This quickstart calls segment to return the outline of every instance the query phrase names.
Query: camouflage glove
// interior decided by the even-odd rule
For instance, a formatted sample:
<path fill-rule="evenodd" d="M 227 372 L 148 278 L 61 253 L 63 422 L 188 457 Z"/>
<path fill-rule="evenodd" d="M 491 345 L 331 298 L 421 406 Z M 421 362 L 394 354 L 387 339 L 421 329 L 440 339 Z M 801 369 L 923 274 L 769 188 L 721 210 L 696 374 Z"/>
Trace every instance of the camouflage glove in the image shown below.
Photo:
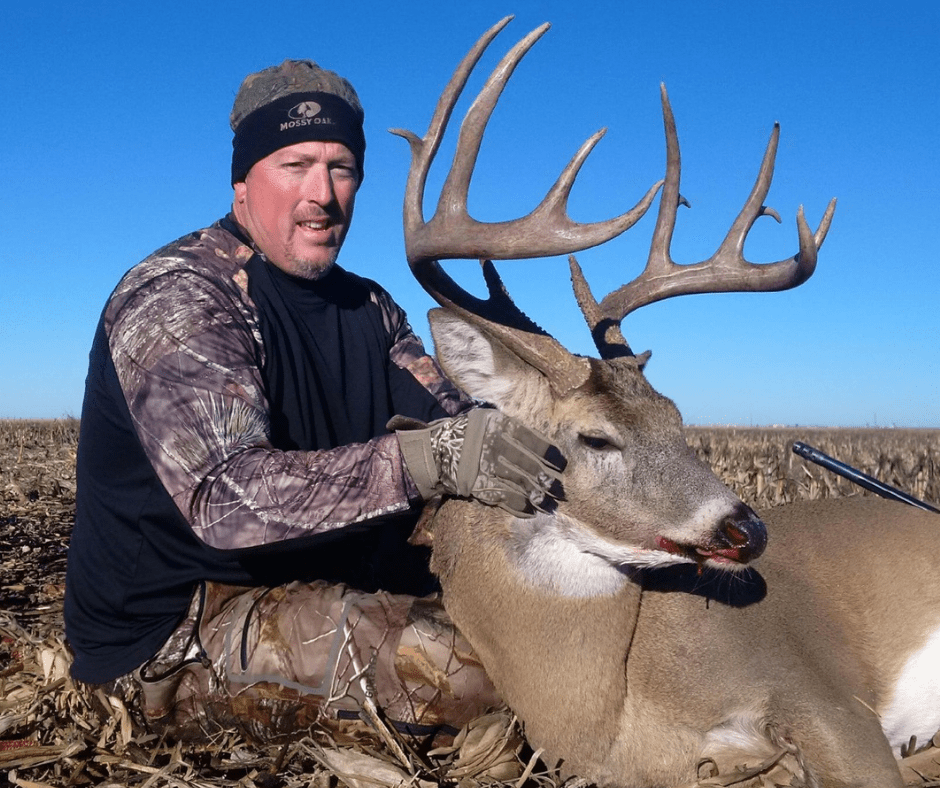
<path fill-rule="evenodd" d="M 397 416 L 390 421 L 388 427 L 396 432 L 407 468 L 425 500 L 441 494 L 457 495 L 500 507 L 519 517 L 531 517 L 557 495 L 564 461 L 558 449 L 544 438 L 513 419 L 492 408 L 477 408 L 461 415 L 436 421 L 429 424 Z"/>

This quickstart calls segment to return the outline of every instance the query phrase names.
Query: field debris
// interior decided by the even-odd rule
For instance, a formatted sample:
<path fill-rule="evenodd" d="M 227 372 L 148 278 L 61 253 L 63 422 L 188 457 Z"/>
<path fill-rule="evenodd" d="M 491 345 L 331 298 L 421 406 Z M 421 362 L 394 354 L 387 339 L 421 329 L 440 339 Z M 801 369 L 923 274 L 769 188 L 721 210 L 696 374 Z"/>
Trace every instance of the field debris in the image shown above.
<path fill-rule="evenodd" d="M 119 699 L 77 686 L 68 675 L 69 655 L 61 627 L 66 553 L 73 520 L 78 421 L 66 419 L 51 421 L 0 421 L 0 783 L 27 788 L 82 786 L 149 788 L 397 788 L 502 786 L 508 788 L 587 788 L 587 784 L 546 766 L 525 742 L 518 721 L 507 712 L 480 717 L 449 742 L 418 742 L 397 737 L 389 743 L 364 721 L 341 731 L 322 731 L 287 743 L 257 744 L 230 730 L 201 745 L 165 740 L 142 729 Z M 749 504 L 759 509 L 796 500 L 866 494 L 854 485 L 790 453 L 793 440 L 800 440 L 935 505 L 940 499 L 940 431 L 722 428 L 689 428 L 689 442 L 704 461 Z M 907 785 L 940 788 L 940 733 L 930 742 L 914 743 L 901 766 Z M 797 785 L 773 763 L 758 769 L 702 773 L 695 787 Z"/>

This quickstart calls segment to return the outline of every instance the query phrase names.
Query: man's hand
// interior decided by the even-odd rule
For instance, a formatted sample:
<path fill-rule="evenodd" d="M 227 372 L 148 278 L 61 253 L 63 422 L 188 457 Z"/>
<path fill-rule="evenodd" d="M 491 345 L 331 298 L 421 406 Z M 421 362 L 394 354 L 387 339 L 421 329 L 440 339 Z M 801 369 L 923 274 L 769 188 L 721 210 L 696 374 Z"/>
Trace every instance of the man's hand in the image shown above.
<path fill-rule="evenodd" d="M 457 495 L 500 507 L 518 517 L 530 517 L 554 501 L 560 490 L 560 480 L 565 462 L 559 450 L 543 437 L 495 409 L 483 407 L 452 417 L 427 424 L 398 416 L 389 421 L 389 428 L 396 431 L 407 468 L 425 500 L 441 494 Z"/>

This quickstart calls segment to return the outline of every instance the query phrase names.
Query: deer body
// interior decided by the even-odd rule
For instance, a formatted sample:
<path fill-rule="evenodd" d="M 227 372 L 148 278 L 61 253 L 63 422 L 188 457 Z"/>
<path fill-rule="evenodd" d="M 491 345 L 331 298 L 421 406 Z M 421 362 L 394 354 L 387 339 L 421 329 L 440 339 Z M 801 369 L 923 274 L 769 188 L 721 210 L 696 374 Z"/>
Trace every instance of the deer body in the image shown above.
<path fill-rule="evenodd" d="M 575 773 L 605 786 L 671 786 L 694 782 L 701 761 L 712 758 L 723 775 L 742 765 L 756 766 L 786 751 L 781 763 L 811 786 L 901 786 L 895 755 L 913 734 L 923 745 L 940 727 L 940 565 L 940 523 L 935 515 L 892 502 L 861 498 L 786 506 L 767 512 L 768 549 L 743 572 L 731 573 L 687 563 L 643 568 L 654 563 L 651 536 L 630 510 L 655 506 L 667 462 L 672 511 L 655 525 L 674 542 L 694 543 L 720 519 L 726 500 L 717 486 L 708 505 L 690 505 L 707 497 L 707 473 L 679 447 L 665 450 L 658 440 L 651 458 L 642 438 L 651 427 L 637 413 L 670 407 L 647 386 L 639 369 L 623 362 L 600 362 L 620 385 L 603 392 L 589 389 L 604 382 L 604 375 L 594 374 L 585 393 L 553 401 L 547 383 L 485 334 L 437 314 L 431 319 L 438 353 L 449 375 L 533 428 L 541 429 L 567 453 L 566 499 L 555 513 L 521 521 L 492 508 L 457 500 L 445 503 L 433 521 L 433 568 L 441 580 L 446 608 L 477 651 L 499 691 L 524 724 L 528 740 Z M 600 422 L 625 445 L 623 462 L 579 444 L 578 435 L 595 433 Z M 905 664 L 920 652 L 927 668 L 904 672 Z M 611 399 L 627 390 L 643 393 L 632 402 Z M 906 692 L 918 699 L 904 709 L 899 697 Z M 652 464 L 656 472 L 644 476 L 635 467 Z M 686 531 L 668 531 L 670 517 Z M 881 724 L 890 725 L 890 746 Z"/>
<path fill-rule="evenodd" d="M 522 721 L 531 745 L 564 762 L 567 770 L 604 786 L 676 786 L 694 782 L 700 761 L 713 758 L 723 775 L 742 765 L 758 766 L 783 745 L 799 756 L 806 769 L 789 766 L 807 785 L 888 787 L 902 785 L 894 755 L 916 729 L 923 744 L 938 727 L 936 706 L 919 710 L 934 717 L 895 720 L 898 736 L 890 747 L 878 719 L 891 705 L 904 659 L 940 629 L 936 604 L 927 616 L 900 615 L 910 599 L 904 593 L 931 587 L 904 587 L 880 603 L 895 603 L 891 622 L 869 613 L 864 592 L 832 600 L 827 589 L 837 572 L 817 565 L 817 575 L 796 564 L 790 551 L 807 541 L 805 530 L 819 532 L 838 515 L 857 528 L 883 527 L 884 519 L 896 517 L 898 505 L 861 499 L 839 510 L 824 506 L 795 506 L 770 522 L 771 540 L 766 555 L 755 563 L 767 587 L 767 597 L 742 609 L 691 591 L 699 583 L 694 569 L 662 570 L 675 585 L 651 589 L 634 580 L 615 593 L 584 599 L 558 597 L 527 585 L 510 562 L 475 543 L 468 528 L 499 526 L 444 513 L 435 529 L 435 543 L 460 553 L 445 569 L 437 558 L 447 609 L 481 657 L 498 690 Z M 735 585 L 735 580 L 710 578 L 711 585 Z M 918 683 L 907 689 L 927 694 L 931 687 Z M 935 589 L 938 580 L 935 568 L 929 578 Z M 927 520 L 931 515 L 913 514 L 913 520 Z M 859 586 L 871 579 L 861 570 Z"/>
<path fill-rule="evenodd" d="M 749 262 L 743 254 L 747 234 L 758 217 L 777 214 L 766 206 L 780 129 L 774 128 L 753 189 L 714 255 L 698 263 L 676 264 L 669 253 L 680 195 L 680 153 L 675 121 L 664 87 L 661 92 L 666 143 L 666 174 L 629 212 L 605 221 L 578 225 L 567 216 L 566 204 L 576 173 L 601 135 L 588 139 L 535 210 L 518 220 L 484 224 L 468 216 L 466 195 L 486 125 L 509 76 L 548 26 L 537 28 L 508 51 L 488 79 L 462 122 L 454 159 L 433 217 L 423 218 L 425 183 L 451 113 L 472 69 L 508 17 L 486 32 L 461 61 L 441 96 L 424 138 L 399 130 L 413 152 L 404 205 L 405 244 L 413 275 L 442 307 L 429 316 L 438 356 L 448 376 L 464 389 L 548 437 L 567 459 L 561 496 L 534 504 L 528 519 L 469 501 L 446 500 L 430 520 L 432 568 L 440 577 L 446 609 L 477 651 L 498 690 L 525 725 L 528 740 L 570 770 L 603 786 L 669 787 L 719 775 L 710 785 L 766 784 L 885 788 L 902 784 L 895 756 L 913 734 L 922 744 L 940 728 L 940 524 L 937 516 L 895 503 L 860 500 L 785 507 L 767 512 L 768 527 L 697 459 L 683 438 L 681 418 L 673 403 L 653 390 L 642 373 L 647 356 L 634 354 L 619 329 L 629 312 L 664 298 L 691 293 L 780 290 L 800 285 L 812 275 L 835 208 L 832 200 L 815 232 L 797 212 L 798 253 L 768 265 Z M 639 276 L 596 302 L 576 260 L 570 258 L 575 294 L 602 358 L 575 357 L 522 313 L 509 298 L 490 261 L 567 254 L 605 242 L 632 227 L 662 190 L 647 265 Z M 440 259 L 483 257 L 488 299 L 467 294 L 441 267 Z"/>

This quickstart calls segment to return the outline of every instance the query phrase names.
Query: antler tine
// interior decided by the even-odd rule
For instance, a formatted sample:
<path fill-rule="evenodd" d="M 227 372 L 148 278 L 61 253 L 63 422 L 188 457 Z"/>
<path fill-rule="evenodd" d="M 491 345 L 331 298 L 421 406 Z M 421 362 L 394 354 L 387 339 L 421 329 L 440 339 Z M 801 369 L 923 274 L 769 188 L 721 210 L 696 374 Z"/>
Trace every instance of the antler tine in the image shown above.
<path fill-rule="evenodd" d="M 771 184 L 779 136 L 779 124 L 775 124 L 754 186 L 743 207 L 717 251 L 708 259 L 698 263 L 678 265 L 671 259 L 670 248 L 679 204 L 688 204 L 679 192 L 680 154 L 675 122 L 665 86 L 661 86 L 661 92 L 667 152 L 667 171 L 655 230 L 646 267 L 639 277 L 606 296 L 586 318 L 596 341 L 607 333 L 611 322 L 620 323 L 627 314 L 644 305 L 678 295 L 716 292 L 777 291 L 792 288 L 806 281 L 815 270 L 818 251 L 827 234 L 835 208 L 835 198 L 830 202 L 815 234 L 808 228 L 801 205 L 797 215 L 799 252 L 791 258 L 765 264 L 750 263 L 743 257 L 743 249 L 748 233 L 759 216 L 770 215 L 780 221 L 776 211 L 763 205 Z M 606 350 L 599 344 L 602 355 Z"/>
<path fill-rule="evenodd" d="M 409 143 L 412 154 L 412 163 L 407 179 L 404 209 L 404 219 L 406 242 L 424 225 L 423 212 L 423 200 L 428 172 L 438 150 L 445 130 L 457 101 L 478 61 L 497 34 L 512 20 L 514 16 L 507 16 L 484 33 L 458 65 L 440 97 L 429 125 L 428 131 L 423 139 L 406 129 L 390 129 L 390 133 L 403 137 Z"/>
<path fill-rule="evenodd" d="M 573 254 L 568 257 L 573 289 L 578 304 L 589 327 L 596 346 L 602 358 L 608 358 L 634 355 L 621 331 L 619 321 L 612 320 L 604 315 L 590 288 L 590 287 L 576 258 Z"/>
<path fill-rule="evenodd" d="M 550 23 L 543 23 L 518 42 L 504 56 L 489 77 L 469 109 L 459 130 L 456 154 L 441 193 L 433 222 L 440 217 L 439 221 L 445 225 L 450 219 L 459 222 L 464 216 L 469 220 L 467 205 L 469 187 L 487 124 L 505 87 L 521 60 L 550 27 Z M 492 254 L 490 248 L 471 254 L 463 254 L 456 250 L 450 250 L 434 257 L 485 257 L 502 259 L 503 255 Z"/>

